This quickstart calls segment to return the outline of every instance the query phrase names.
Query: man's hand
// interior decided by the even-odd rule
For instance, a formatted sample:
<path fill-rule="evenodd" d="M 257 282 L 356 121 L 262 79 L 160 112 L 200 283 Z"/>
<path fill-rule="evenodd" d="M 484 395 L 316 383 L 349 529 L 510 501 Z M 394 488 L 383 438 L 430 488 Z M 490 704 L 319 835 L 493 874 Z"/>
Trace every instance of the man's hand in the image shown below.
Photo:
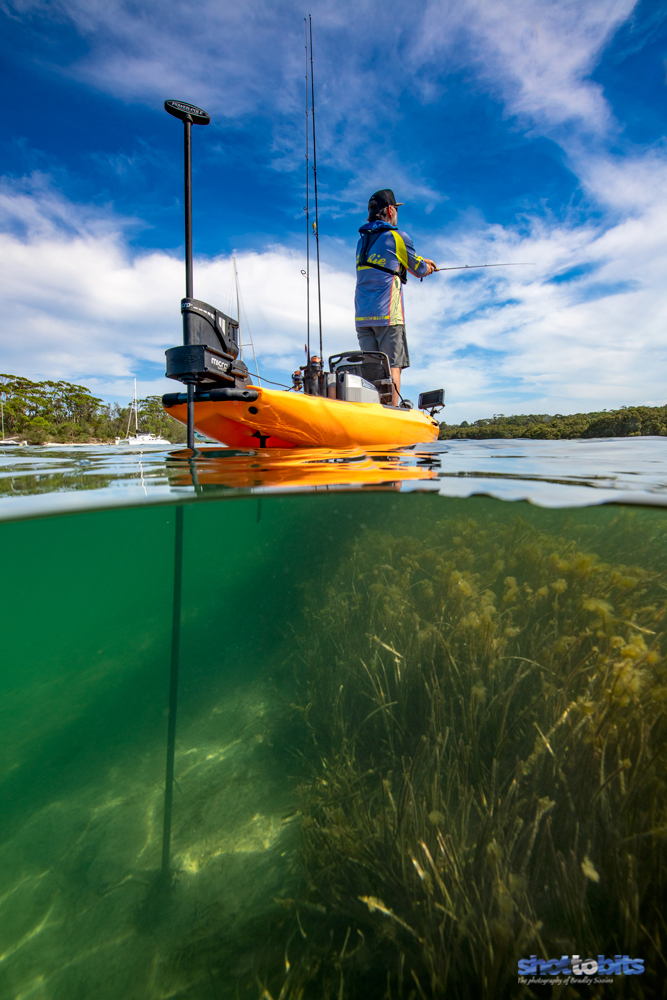
<path fill-rule="evenodd" d="M 427 268 L 426 277 L 432 273 L 436 270 L 437 266 L 434 261 L 424 258 L 424 263 L 426 263 L 428 270 Z"/>

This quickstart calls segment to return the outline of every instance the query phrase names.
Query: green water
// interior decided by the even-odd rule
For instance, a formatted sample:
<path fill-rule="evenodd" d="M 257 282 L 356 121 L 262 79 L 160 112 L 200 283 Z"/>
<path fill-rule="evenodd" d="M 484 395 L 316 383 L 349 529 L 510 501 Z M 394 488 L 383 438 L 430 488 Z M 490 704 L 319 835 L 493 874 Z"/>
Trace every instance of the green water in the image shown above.
<path fill-rule="evenodd" d="M 0 690 L 0 997 L 18 1000 L 132 1000 L 142 998 L 417 998 L 563 995 L 662 996 L 665 982 L 665 773 L 667 677 L 662 634 L 667 601 L 667 514 L 661 509 L 606 507 L 548 511 L 481 498 L 461 500 L 390 492 L 231 499 L 185 506 L 179 689 L 172 846 L 173 889 L 156 897 L 155 878 L 160 866 L 174 566 L 175 507 L 132 508 L 0 524 L 4 572 Z M 517 959 L 628 953 L 646 959 L 646 973 L 601 986 L 530 987 L 517 981 Z"/>

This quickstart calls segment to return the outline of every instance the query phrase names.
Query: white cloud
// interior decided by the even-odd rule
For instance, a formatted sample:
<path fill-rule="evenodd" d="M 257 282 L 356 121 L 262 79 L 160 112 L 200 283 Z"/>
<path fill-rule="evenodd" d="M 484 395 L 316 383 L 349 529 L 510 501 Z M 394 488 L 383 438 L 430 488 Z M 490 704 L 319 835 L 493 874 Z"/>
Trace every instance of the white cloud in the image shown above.
<path fill-rule="evenodd" d="M 593 221 L 526 216 L 519 227 L 490 226 L 477 218 L 433 239 L 443 262 L 471 263 L 499 260 L 535 260 L 535 267 L 485 271 L 463 281 L 442 274 L 408 288 L 407 309 L 413 368 L 405 375 L 409 394 L 444 383 L 448 392 L 450 420 L 473 419 L 495 412 L 567 412 L 664 399 L 666 309 L 663 289 L 667 255 L 667 196 L 662 193 L 667 154 L 659 147 L 613 158 L 604 147 L 617 128 L 601 90 L 589 77 L 605 46 L 634 10 L 637 0 L 433 0 L 416 11 L 395 3 L 380 39 L 371 0 L 314 6 L 318 99 L 327 127 L 318 131 L 321 153 L 349 170 L 350 182 L 338 200 L 361 204 L 372 184 L 363 132 L 405 87 L 432 101 L 450 72 L 465 68 L 529 129 L 558 139 L 587 194 L 604 213 Z M 35 377 L 58 376 L 81 381 L 102 393 L 129 395 L 133 370 L 162 363 L 164 349 L 180 339 L 181 261 L 163 252 L 131 254 L 125 234 L 137 220 L 119 219 L 111 210 L 72 205 L 52 190 L 44 177 L 0 188 L 0 288 L 2 368 Z M 292 125 L 301 109 L 302 12 L 290 1 L 236 5 L 200 0 L 153 6 L 116 0 L 14 0 L 14 11 L 70 20 L 89 44 L 88 54 L 66 72 L 124 99 L 157 105 L 168 94 L 194 100 L 220 116 L 271 115 L 277 159 L 290 156 L 290 144 L 303 142 Z M 264 367 L 286 374 L 303 359 L 305 292 L 300 255 L 279 245 L 240 255 L 238 265 L 250 322 Z M 352 303 L 352 247 L 323 244 L 323 271 L 325 346 L 330 353 L 354 343 Z M 443 197 L 421 177 L 418 163 L 403 169 L 387 146 L 386 158 L 378 146 L 375 159 L 411 199 L 436 204 Z M 197 261 L 195 294 L 224 308 L 230 273 L 228 258 Z M 577 265 L 589 269 L 571 281 L 554 283 L 548 279 Z M 157 376 L 140 382 L 140 392 L 164 391 L 170 384 Z"/>
<path fill-rule="evenodd" d="M 441 233 L 439 249 L 452 264 L 532 259 L 534 267 L 485 270 L 456 281 L 456 271 L 407 285 L 407 319 L 413 366 L 404 376 L 408 394 L 443 385 L 447 388 L 449 420 L 472 419 L 498 412 L 569 412 L 660 400 L 665 396 L 667 305 L 664 295 L 664 274 L 667 269 L 667 196 L 660 185 L 666 165 L 655 153 L 645 167 L 642 200 L 614 224 L 524 220 L 521 232 L 498 226 L 480 226 L 475 232 Z M 30 221 L 27 233 L 6 232 L 0 239 L 0 293 L 2 370 L 38 377 L 60 377 L 87 384 L 100 394 L 130 396 L 133 372 L 144 372 L 138 388 L 142 394 L 174 388 L 159 375 L 164 349 L 180 341 L 179 301 L 183 284 L 182 260 L 161 252 L 131 254 L 123 232 L 123 221 L 69 204 L 43 185 L 43 194 L 34 191 L 27 210 L 24 190 L 5 187 L 1 202 L 6 216 Z M 269 377 L 284 378 L 302 361 L 305 335 L 305 288 L 302 257 L 286 247 L 276 246 L 237 256 L 241 287 L 262 369 Z M 326 354 L 353 345 L 353 267 L 323 265 L 323 313 Z M 195 294 L 229 311 L 230 259 L 219 257 L 195 261 Z M 633 163 L 627 163 L 628 179 L 614 166 L 618 189 L 632 190 Z M 577 268 L 582 272 L 567 282 L 550 280 Z M 313 279 L 312 344 L 317 343 Z M 338 244 L 333 255 L 341 260 L 343 248 Z"/>
<path fill-rule="evenodd" d="M 440 376 L 454 405 L 448 413 L 449 419 L 486 415 L 495 412 L 571 412 L 665 399 L 667 304 L 664 293 L 664 274 L 667 267 L 667 197 L 661 184 L 667 164 L 655 156 L 652 171 L 643 163 L 645 188 L 632 213 L 614 223 L 555 224 L 543 219 L 533 219 L 527 237 L 495 226 L 462 237 L 458 245 L 450 239 L 442 242 L 463 262 L 473 263 L 495 259 L 536 261 L 536 267 L 478 272 L 480 278 L 436 287 L 433 277 L 411 316 L 421 335 L 412 338 L 427 358 L 419 373 L 420 381 Z M 627 179 L 619 165 L 613 167 L 620 190 L 632 189 L 635 164 L 626 163 Z M 575 271 L 573 279 L 555 283 L 552 278 Z"/>
<path fill-rule="evenodd" d="M 426 65 L 437 60 L 440 53 L 463 47 L 465 61 L 472 65 L 489 88 L 503 98 L 510 113 L 522 116 L 540 130 L 572 122 L 596 133 L 610 125 L 610 115 L 600 87 L 587 78 L 595 66 L 601 52 L 620 25 L 629 18 L 638 0 L 597 0 L 593 3 L 584 3 L 579 0 L 470 0 L 456 5 L 434 0 L 426 8 L 420 36 L 413 49 L 413 59 Z"/>
<path fill-rule="evenodd" d="M 105 395 L 130 395 L 133 373 L 157 365 L 155 377 L 142 377 L 139 387 L 142 393 L 167 391 L 174 387 L 158 374 L 166 348 L 181 341 L 179 304 L 184 282 L 182 260 L 162 252 L 131 254 L 123 234 L 123 220 L 75 206 L 59 196 L 43 181 L 4 186 L 0 194 L 0 211 L 7 230 L 0 235 L 0 310 L 3 318 L 0 339 L 2 370 L 35 378 L 63 378 L 81 382 Z M 270 378 L 276 368 L 286 376 L 302 361 L 305 332 L 305 288 L 302 257 L 281 246 L 258 253 L 242 253 L 237 260 L 243 296 L 257 351 Z M 353 338 L 353 277 L 323 266 L 324 310 L 330 343 Z M 222 257 L 195 261 L 195 291 L 197 296 L 233 313 L 236 307 L 226 300 L 231 274 L 231 259 Z M 313 313 L 313 344 L 317 336 Z"/>

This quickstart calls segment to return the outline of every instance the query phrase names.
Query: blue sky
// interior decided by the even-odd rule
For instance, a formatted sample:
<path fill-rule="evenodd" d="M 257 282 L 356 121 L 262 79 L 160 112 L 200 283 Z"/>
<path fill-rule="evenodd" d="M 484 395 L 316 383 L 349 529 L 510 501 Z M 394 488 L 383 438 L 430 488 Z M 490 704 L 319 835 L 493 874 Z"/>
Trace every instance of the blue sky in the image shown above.
<path fill-rule="evenodd" d="M 666 400 L 667 149 L 665 139 L 667 16 L 661 3 L 624 0 L 434 0 L 416 5 L 366 2 L 315 3 L 307 10 L 292 2 L 192 0 L 158 5 L 118 0 L 5 0 L 0 4 L 4 119 L 0 189 L 0 371 L 81 381 L 106 399 L 126 400 L 136 375 L 142 395 L 173 388 L 163 377 L 163 351 L 180 340 L 179 300 L 183 292 L 182 129 L 162 108 L 165 97 L 189 100 L 211 113 L 212 125 L 194 130 L 195 294 L 233 313 L 230 254 L 236 250 L 244 306 L 264 374 L 281 380 L 302 361 L 305 335 L 304 230 L 304 14 L 313 15 L 325 353 L 353 345 L 354 246 L 370 192 L 390 185 L 405 204 L 398 217 L 421 253 L 446 266 L 527 259 L 535 266 L 437 275 L 407 284 L 406 307 L 412 366 L 404 375 L 409 393 L 445 385 L 450 422 L 504 412 L 568 412 Z"/>

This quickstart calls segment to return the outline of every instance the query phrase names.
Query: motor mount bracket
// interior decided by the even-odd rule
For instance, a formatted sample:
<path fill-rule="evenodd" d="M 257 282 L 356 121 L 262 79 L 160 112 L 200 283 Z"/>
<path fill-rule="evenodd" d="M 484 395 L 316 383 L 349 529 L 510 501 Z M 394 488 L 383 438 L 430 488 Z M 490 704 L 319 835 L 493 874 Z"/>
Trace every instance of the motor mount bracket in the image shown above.
<path fill-rule="evenodd" d="M 184 344 L 166 350 L 166 377 L 186 383 L 193 383 L 210 388 L 220 385 L 241 388 L 245 387 L 250 381 L 248 370 L 244 363 L 216 349 L 204 344 Z"/>

